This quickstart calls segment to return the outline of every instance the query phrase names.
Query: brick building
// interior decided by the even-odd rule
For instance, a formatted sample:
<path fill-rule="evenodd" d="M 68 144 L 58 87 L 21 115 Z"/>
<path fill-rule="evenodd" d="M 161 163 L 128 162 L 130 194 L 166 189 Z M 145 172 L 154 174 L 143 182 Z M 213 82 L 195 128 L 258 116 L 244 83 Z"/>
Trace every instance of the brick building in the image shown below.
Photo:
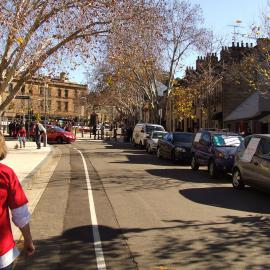
<path fill-rule="evenodd" d="M 192 80 L 200 80 L 200 75 L 203 69 L 209 69 L 211 66 L 211 77 L 213 81 L 211 86 L 207 88 L 202 86 L 200 90 L 200 98 L 195 98 L 194 102 L 193 111 L 195 117 L 192 119 L 175 119 L 175 123 L 174 128 L 193 131 L 202 128 L 228 128 L 233 131 L 239 132 L 244 131 L 249 128 L 255 132 L 267 132 L 267 112 L 265 108 L 270 105 L 270 99 L 261 98 L 256 104 L 256 98 L 253 98 L 253 106 L 258 107 L 257 111 L 252 117 L 247 115 L 244 117 L 243 113 L 237 116 L 237 112 L 242 108 L 246 101 L 250 102 L 249 98 L 254 94 L 251 88 L 243 81 L 237 84 L 232 76 L 231 69 L 244 58 L 243 57 L 256 50 L 256 47 L 261 45 L 261 42 L 266 42 L 260 38 L 254 48 L 252 44 L 236 43 L 233 42 L 231 47 L 222 47 L 219 60 L 216 54 L 210 54 L 205 57 L 198 57 L 195 69 L 191 68 L 187 68 L 184 80 L 187 84 Z M 263 117 L 264 122 L 260 122 L 259 114 Z M 263 106 L 260 109 L 258 106 Z"/>
<path fill-rule="evenodd" d="M 31 99 L 14 99 L 7 109 L 4 113 L 4 117 L 10 119 L 16 117 L 23 117 L 28 118 L 29 114 L 33 115 L 39 113 L 42 118 L 53 119 L 75 119 L 88 117 L 88 114 L 86 104 L 88 92 L 87 85 L 77 84 L 68 80 L 65 73 L 61 73 L 59 77 L 52 78 L 48 77 L 37 77 L 30 80 L 23 86 L 17 96 L 17 98 L 24 97 L 28 97 Z M 3 94 L 3 99 L 13 87 L 16 83 L 15 79 L 9 86 L 7 92 Z"/>

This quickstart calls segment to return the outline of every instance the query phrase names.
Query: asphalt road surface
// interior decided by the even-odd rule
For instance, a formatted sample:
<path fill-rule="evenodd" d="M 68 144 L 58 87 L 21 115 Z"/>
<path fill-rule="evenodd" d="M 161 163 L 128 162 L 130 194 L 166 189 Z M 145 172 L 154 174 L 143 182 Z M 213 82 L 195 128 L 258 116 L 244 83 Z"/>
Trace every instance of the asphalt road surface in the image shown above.
<path fill-rule="evenodd" d="M 33 214 L 31 227 L 37 248 L 35 256 L 29 259 L 20 258 L 14 269 L 48 269 L 52 270 L 59 269 L 193 269 L 270 269 L 270 247 L 269 243 L 270 229 L 270 195 L 248 188 L 244 191 L 233 190 L 230 183 L 230 178 L 225 176 L 218 179 L 210 179 L 205 169 L 195 172 L 191 171 L 189 166 L 180 165 L 164 160 L 160 160 L 155 157 L 124 143 L 110 143 L 87 141 L 80 141 L 70 145 L 61 145 L 62 156 Z"/>

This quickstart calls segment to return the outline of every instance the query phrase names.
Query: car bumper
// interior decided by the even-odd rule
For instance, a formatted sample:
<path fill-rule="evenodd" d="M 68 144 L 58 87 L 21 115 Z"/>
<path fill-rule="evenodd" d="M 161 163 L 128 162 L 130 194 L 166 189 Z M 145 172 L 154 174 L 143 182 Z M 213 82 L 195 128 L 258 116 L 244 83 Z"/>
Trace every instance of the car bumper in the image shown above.
<path fill-rule="evenodd" d="M 233 171 L 232 170 L 234 164 L 234 160 L 232 159 L 217 159 L 215 163 L 216 165 L 217 170 L 227 172 Z"/>

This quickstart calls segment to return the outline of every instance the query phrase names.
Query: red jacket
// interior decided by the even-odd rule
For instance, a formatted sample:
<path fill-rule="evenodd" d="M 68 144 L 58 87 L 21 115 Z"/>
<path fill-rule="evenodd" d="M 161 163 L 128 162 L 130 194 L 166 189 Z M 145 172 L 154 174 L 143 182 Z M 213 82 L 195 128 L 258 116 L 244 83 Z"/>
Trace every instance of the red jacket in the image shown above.
<path fill-rule="evenodd" d="M 26 132 L 25 128 L 20 128 L 18 132 L 18 136 L 22 137 L 26 137 Z"/>
<path fill-rule="evenodd" d="M 15 173 L 12 169 L 5 165 L 0 163 L 0 257 L 6 253 L 13 248 L 15 244 L 12 233 L 11 228 L 9 213 L 9 209 L 15 209 L 24 205 L 28 202 L 24 192 L 20 183 Z"/>

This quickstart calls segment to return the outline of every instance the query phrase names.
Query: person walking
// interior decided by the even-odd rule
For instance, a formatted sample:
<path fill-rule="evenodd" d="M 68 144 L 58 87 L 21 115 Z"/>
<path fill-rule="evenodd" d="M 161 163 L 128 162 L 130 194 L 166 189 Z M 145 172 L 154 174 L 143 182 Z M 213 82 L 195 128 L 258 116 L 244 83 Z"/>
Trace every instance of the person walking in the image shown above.
<path fill-rule="evenodd" d="M 23 253 L 27 256 L 33 255 L 35 251 L 35 247 L 33 243 L 29 224 L 30 216 L 27 205 L 28 201 L 15 172 L 10 168 L 0 162 L 0 233 L 0 270 L 12 270 L 14 260 L 19 256 L 19 252 L 16 247 L 11 228 L 10 219 L 10 211 L 12 216 L 12 220 L 15 225 L 20 228 L 24 239 L 24 244 Z M 7 148 L 3 134 L 0 131 L 0 161 L 6 157 L 7 153 Z"/>
<path fill-rule="evenodd" d="M 105 128 L 105 126 L 103 122 L 100 127 L 101 133 L 101 139 L 104 140 Z"/>
<path fill-rule="evenodd" d="M 26 131 L 25 126 L 23 123 L 18 131 L 18 139 L 20 146 L 20 148 L 22 148 L 22 144 L 25 149 L 26 139 Z"/>
<path fill-rule="evenodd" d="M 34 136 L 37 147 L 37 149 L 41 149 L 41 135 L 38 125 L 38 121 L 36 121 L 34 127 Z"/>
<path fill-rule="evenodd" d="M 94 140 L 96 140 L 96 137 L 97 127 L 98 126 L 94 125 L 92 131 L 94 136 Z"/>

